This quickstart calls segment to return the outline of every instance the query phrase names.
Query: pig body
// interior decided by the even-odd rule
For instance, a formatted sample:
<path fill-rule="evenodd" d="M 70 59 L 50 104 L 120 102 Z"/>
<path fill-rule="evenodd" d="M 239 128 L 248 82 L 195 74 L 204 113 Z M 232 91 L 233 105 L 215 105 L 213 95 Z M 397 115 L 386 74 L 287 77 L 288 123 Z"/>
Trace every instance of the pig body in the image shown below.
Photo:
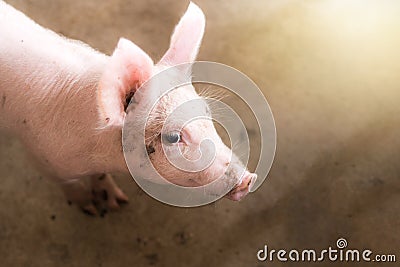
<path fill-rule="evenodd" d="M 94 196 L 91 192 L 106 191 L 108 207 L 118 208 L 118 201 L 126 201 L 127 197 L 123 193 L 116 185 L 108 173 L 117 172 L 128 173 L 122 149 L 121 134 L 124 119 L 127 96 L 131 95 L 154 73 L 170 64 L 177 64 L 195 59 L 204 29 L 204 17 L 200 9 L 192 3 L 176 29 L 171 41 L 171 48 L 156 66 L 145 52 L 129 41 L 122 38 L 112 56 L 107 56 L 80 42 L 64 38 L 40 26 L 4 2 L 0 0 L 0 127 L 18 136 L 34 156 L 39 167 L 50 177 L 61 183 L 67 198 L 91 213 L 96 213 L 96 209 L 92 203 Z M 247 177 L 236 177 L 238 185 L 232 192 L 233 199 L 239 199 L 248 192 L 248 184 L 253 177 L 246 171 Z M 204 177 L 216 172 L 214 168 L 197 177 L 189 178 L 197 185 L 206 183 Z M 162 162 L 165 168 L 169 168 L 157 144 L 152 145 L 157 149 L 154 160 Z M 184 134 L 201 139 L 195 127 L 186 129 Z M 91 177 L 91 189 L 80 182 L 82 177 Z M 181 173 L 163 170 L 167 173 L 174 173 L 174 179 L 185 176 Z M 207 126 L 212 135 L 217 134 L 211 122 Z M 169 110 L 165 106 L 172 105 L 164 100 L 160 110 Z M 198 97 L 194 90 L 189 88 L 191 96 Z M 175 183 L 185 185 L 189 183 L 180 180 Z M 182 92 L 170 96 L 178 99 Z M 219 173 L 226 172 L 221 168 L 216 167 Z M 137 102 L 141 94 L 134 94 Z M 207 135 L 206 129 L 202 135 Z M 219 164 L 225 165 L 225 161 Z"/>
<path fill-rule="evenodd" d="M 33 155 L 41 170 L 49 176 L 63 184 L 67 188 L 78 179 L 84 176 L 100 176 L 105 173 L 120 171 L 127 172 L 126 166 L 121 149 L 121 132 L 117 129 L 98 130 L 98 109 L 96 99 L 98 84 L 101 76 L 110 58 L 96 51 L 83 43 L 69 40 L 41 27 L 21 13 L 0 0 L 0 124 L 1 128 L 14 134 L 19 137 Z M 87 197 L 79 196 L 84 190 L 76 189 L 67 196 L 84 207 L 90 204 Z M 81 188 L 77 185 L 72 187 Z"/>

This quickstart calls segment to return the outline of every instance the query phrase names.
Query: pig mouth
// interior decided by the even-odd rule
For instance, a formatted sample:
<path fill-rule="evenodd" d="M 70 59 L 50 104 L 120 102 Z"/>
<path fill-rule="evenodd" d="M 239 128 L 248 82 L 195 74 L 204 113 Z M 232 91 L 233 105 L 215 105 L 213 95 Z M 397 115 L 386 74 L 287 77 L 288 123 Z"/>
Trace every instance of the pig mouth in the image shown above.
<path fill-rule="evenodd" d="M 248 194 L 251 187 L 254 183 L 257 178 L 257 175 L 255 174 L 249 174 L 230 191 L 226 196 L 229 199 L 235 201 L 239 201 L 241 200 Z"/>

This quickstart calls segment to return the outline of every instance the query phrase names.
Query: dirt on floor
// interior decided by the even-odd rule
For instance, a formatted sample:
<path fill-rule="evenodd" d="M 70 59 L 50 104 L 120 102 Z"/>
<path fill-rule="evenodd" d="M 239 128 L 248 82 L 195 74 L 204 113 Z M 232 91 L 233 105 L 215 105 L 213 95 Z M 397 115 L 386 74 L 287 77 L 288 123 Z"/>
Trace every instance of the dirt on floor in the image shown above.
<path fill-rule="evenodd" d="M 271 249 L 314 249 L 318 251 L 336 246 L 338 238 L 346 238 L 349 249 L 370 249 L 374 254 L 396 254 L 400 261 L 400 106 L 397 102 L 400 98 L 400 4 L 368 0 L 366 5 L 353 0 L 344 5 L 334 0 L 315 1 L 197 0 L 207 19 L 206 32 L 198 59 L 221 62 L 241 70 L 256 82 L 268 100 L 275 118 L 278 138 L 276 157 L 268 178 L 261 188 L 239 203 L 224 199 L 207 206 L 196 208 L 177 208 L 160 203 L 143 193 L 129 176 L 117 176 L 117 181 L 130 198 L 130 203 L 117 212 L 109 213 L 101 219 L 84 215 L 76 207 L 68 205 L 60 189 L 34 169 L 22 145 L 12 136 L 0 135 L 0 266 L 186 266 L 255 266 L 294 266 L 295 262 L 260 262 L 256 253 L 266 245 Z M 88 1 L 6 0 L 42 25 L 73 39 L 79 39 L 107 54 L 111 54 L 120 36 L 135 42 L 157 61 L 167 49 L 171 32 L 188 5 L 188 1 L 126 0 Z M 373 262 L 336 262 L 337 266 L 376 266 Z M 306 266 L 332 266 L 326 258 L 323 262 L 302 264 Z M 386 262 L 383 266 L 397 266 Z"/>

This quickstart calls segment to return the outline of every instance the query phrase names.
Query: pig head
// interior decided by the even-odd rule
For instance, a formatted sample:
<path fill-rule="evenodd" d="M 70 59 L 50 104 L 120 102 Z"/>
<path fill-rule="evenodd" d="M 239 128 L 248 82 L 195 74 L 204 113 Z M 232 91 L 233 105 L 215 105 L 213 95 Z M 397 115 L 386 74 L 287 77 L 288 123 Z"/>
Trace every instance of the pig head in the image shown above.
<path fill-rule="evenodd" d="M 128 113 L 131 122 L 140 122 L 145 123 L 146 127 L 143 133 L 133 130 L 129 132 L 132 143 L 144 143 L 146 150 L 146 156 L 142 153 L 135 153 L 127 160 L 140 162 L 144 162 L 144 158 L 148 157 L 159 175 L 168 182 L 185 187 L 197 187 L 206 185 L 217 180 L 222 181 L 222 185 L 231 189 L 226 196 L 233 200 L 240 200 L 248 193 L 251 185 L 255 180 L 257 176 L 247 170 L 227 146 L 223 142 L 217 132 L 211 119 L 211 112 L 206 100 L 197 93 L 190 81 L 191 75 L 190 63 L 195 62 L 204 32 L 205 24 L 205 17 L 200 8 L 191 2 L 186 12 L 176 27 L 170 42 L 170 47 L 158 63 L 154 64 L 151 58 L 139 48 L 126 39 L 121 39 L 109 62 L 109 66 L 104 73 L 100 81 L 97 99 L 100 120 L 99 129 L 109 129 L 122 127 Z M 182 80 L 182 86 L 168 90 L 159 90 L 152 86 L 152 77 L 174 66 L 186 63 L 188 67 L 178 68 L 170 74 L 170 80 Z M 141 175 L 146 176 L 146 169 L 143 164 L 135 164 L 139 168 L 143 168 Z M 151 108 L 151 113 L 145 113 L 151 103 L 156 103 Z M 156 182 L 162 182 L 149 175 L 148 179 Z M 134 123 L 129 128 L 135 129 Z M 163 87 L 169 87 L 167 82 Z M 190 120 L 191 116 L 196 119 Z"/>

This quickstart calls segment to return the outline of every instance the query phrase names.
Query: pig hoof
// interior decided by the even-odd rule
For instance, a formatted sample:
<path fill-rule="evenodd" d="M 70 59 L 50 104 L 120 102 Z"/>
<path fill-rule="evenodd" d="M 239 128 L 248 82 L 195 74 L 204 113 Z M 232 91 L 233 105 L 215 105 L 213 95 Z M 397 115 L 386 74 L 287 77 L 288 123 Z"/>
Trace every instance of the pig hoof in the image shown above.
<path fill-rule="evenodd" d="M 94 201 L 98 207 L 98 210 L 102 211 L 101 214 L 104 216 L 106 212 L 102 212 L 104 211 L 111 210 L 118 210 L 120 207 L 120 203 L 128 203 L 128 198 L 116 184 L 110 174 L 103 174 L 100 176 L 92 176 L 92 192 Z"/>
<path fill-rule="evenodd" d="M 128 198 L 115 183 L 111 175 L 107 174 L 102 174 L 104 175 L 91 176 L 91 187 L 87 187 L 89 186 L 81 180 L 77 180 L 62 184 L 63 189 L 69 205 L 74 204 L 78 205 L 85 214 L 93 216 L 99 216 L 104 217 L 108 210 L 118 210 L 120 206 L 120 203 L 124 203 L 128 202 Z"/>
<path fill-rule="evenodd" d="M 98 214 L 96 207 L 92 204 L 88 204 L 90 205 L 87 205 L 83 207 L 81 207 L 82 211 L 86 214 L 92 216 L 97 216 Z"/>

